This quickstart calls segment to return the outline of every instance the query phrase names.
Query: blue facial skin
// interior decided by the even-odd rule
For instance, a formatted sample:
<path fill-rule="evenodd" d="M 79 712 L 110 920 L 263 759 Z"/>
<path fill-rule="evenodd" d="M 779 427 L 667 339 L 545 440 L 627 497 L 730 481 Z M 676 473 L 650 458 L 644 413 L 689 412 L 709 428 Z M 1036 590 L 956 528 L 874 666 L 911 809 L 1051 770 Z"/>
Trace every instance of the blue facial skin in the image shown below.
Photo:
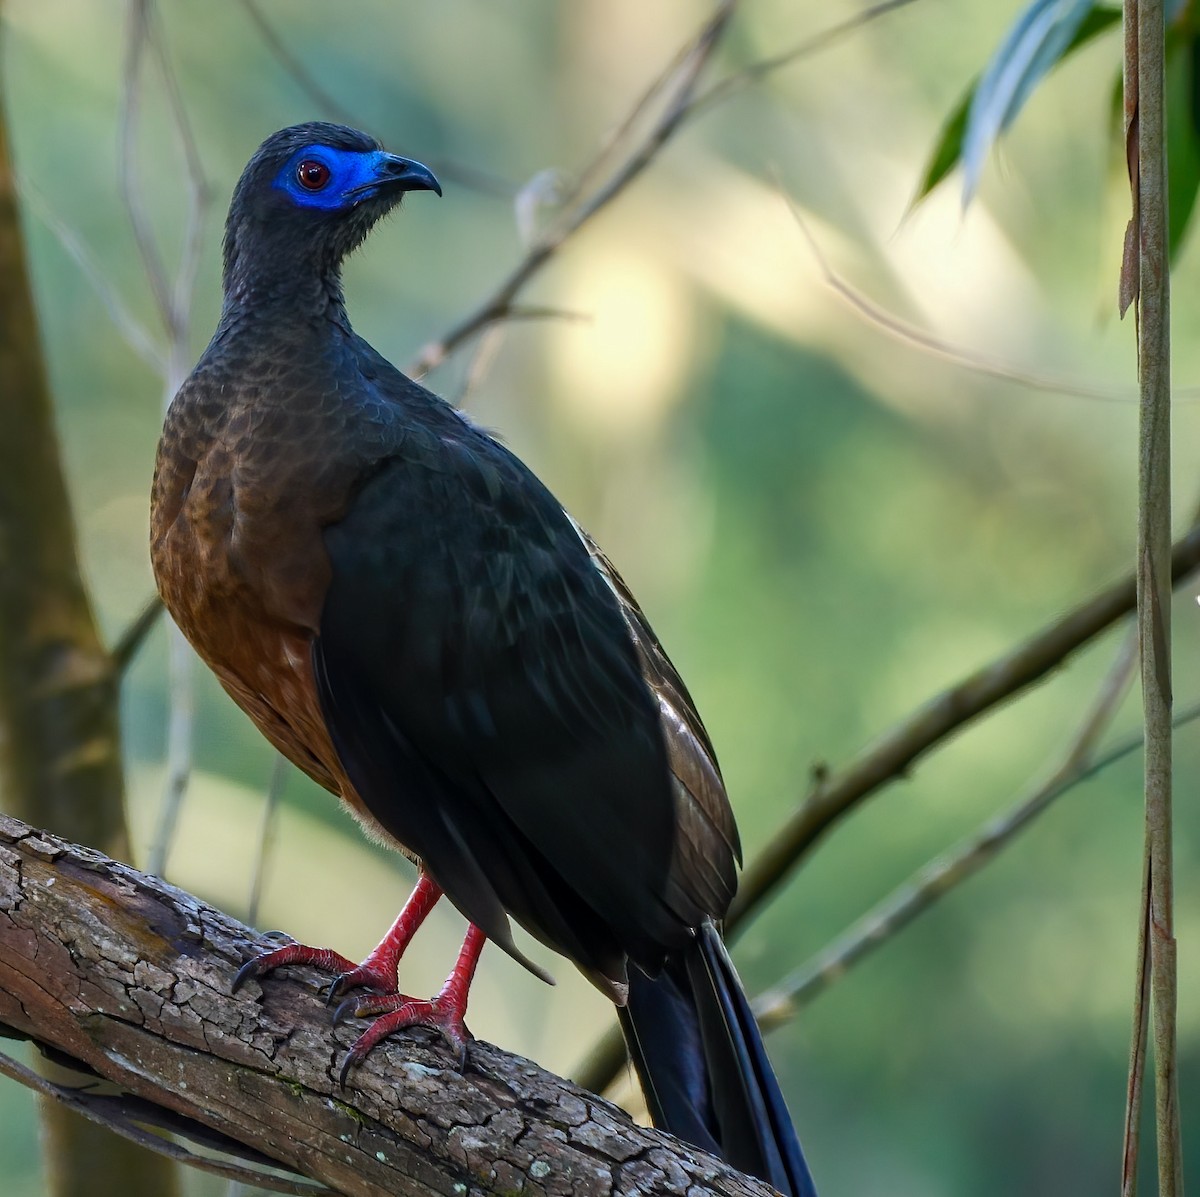
<path fill-rule="evenodd" d="M 374 196 L 384 187 L 390 186 L 405 190 L 420 188 L 441 191 L 433 175 L 419 163 L 380 151 L 364 152 L 347 150 L 316 144 L 304 148 L 294 154 L 276 178 L 274 186 L 283 191 L 299 206 L 328 211 L 349 209 Z M 296 174 L 301 163 L 321 162 L 329 171 L 329 178 L 320 189 L 305 188 Z"/>

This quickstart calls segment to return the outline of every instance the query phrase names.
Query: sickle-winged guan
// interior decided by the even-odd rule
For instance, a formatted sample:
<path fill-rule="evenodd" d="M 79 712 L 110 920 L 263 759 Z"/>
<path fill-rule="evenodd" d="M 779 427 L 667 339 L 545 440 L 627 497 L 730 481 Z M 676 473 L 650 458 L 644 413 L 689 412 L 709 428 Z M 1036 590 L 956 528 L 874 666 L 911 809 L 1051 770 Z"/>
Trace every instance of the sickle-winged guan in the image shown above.
<path fill-rule="evenodd" d="M 618 1007 L 654 1122 L 797 1197 L 812 1197 L 812 1182 L 745 996 L 715 928 L 734 892 L 739 839 L 711 744 L 686 688 L 623 582 L 598 548 L 522 461 L 455 409 L 401 373 L 352 331 L 344 304 L 339 266 L 408 190 L 441 190 L 431 171 L 349 128 L 313 122 L 276 132 L 255 152 L 234 192 L 224 243 L 224 304 L 215 336 L 169 408 L 159 449 L 152 499 L 152 560 L 164 604 L 226 689 L 282 754 L 349 805 L 367 832 L 406 853 L 420 867 L 418 887 L 384 940 L 360 966 L 331 951 L 292 944 L 250 961 L 237 981 L 292 963 L 314 964 L 336 974 L 332 992 L 374 991 L 343 1003 L 338 1014 L 379 1015 L 348 1053 L 343 1073 L 383 1037 L 406 1025 L 436 1025 L 461 1054 L 468 987 L 485 937 L 533 969 L 513 941 L 509 919 L 574 962 Z M 398 993 L 397 962 L 412 935 L 443 891 L 471 925 L 455 968 L 437 998 L 419 1002 Z"/>

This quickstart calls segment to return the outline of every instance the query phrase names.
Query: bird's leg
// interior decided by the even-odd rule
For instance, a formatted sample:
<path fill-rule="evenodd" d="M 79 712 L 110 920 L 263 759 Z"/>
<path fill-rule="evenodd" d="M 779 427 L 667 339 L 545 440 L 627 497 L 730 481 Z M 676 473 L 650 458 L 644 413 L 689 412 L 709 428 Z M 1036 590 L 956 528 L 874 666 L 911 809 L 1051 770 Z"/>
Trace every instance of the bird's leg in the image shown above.
<path fill-rule="evenodd" d="M 327 1004 L 351 988 L 364 987 L 394 994 L 398 986 L 398 964 L 412 938 L 444 892 L 422 869 L 416 886 L 392 926 L 377 946 L 360 964 L 343 971 L 333 981 L 327 994 Z"/>
<path fill-rule="evenodd" d="M 334 1025 L 351 1016 L 379 1015 L 347 1052 L 340 1073 L 340 1082 L 344 1087 L 350 1068 L 359 1063 L 385 1037 L 407 1027 L 424 1026 L 437 1030 L 456 1053 L 461 1067 L 465 1063 L 467 1043 L 470 1036 L 464 1022 L 469 990 L 485 940 L 484 932 L 472 924 L 468 930 L 456 962 L 440 992 L 430 1000 L 419 1000 L 397 993 L 346 999 L 334 1013 Z"/>
<path fill-rule="evenodd" d="M 257 979 L 282 966 L 300 964 L 337 974 L 328 992 L 329 1001 L 349 988 L 367 987 L 394 994 L 398 984 L 398 964 L 411 939 L 441 896 L 443 890 L 422 870 L 416 886 L 390 929 L 372 952 L 358 965 L 331 949 L 316 948 L 301 944 L 289 944 L 253 958 L 240 969 L 231 987 L 234 993 L 247 979 Z"/>

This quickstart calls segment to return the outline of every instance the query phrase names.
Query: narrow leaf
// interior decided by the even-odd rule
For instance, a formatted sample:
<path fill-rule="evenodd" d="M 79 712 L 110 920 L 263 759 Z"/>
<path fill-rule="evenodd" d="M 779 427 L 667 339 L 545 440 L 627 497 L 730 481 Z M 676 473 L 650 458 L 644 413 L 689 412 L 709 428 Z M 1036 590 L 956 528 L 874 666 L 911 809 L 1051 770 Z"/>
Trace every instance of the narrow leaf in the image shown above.
<path fill-rule="evenodd" d="M 1193 215 L 1200 186 L 1200 127 L 1197 119 L 1196 94 L 1198 68 L 1200 64 L 1200 40 L 1189 38 L 1172 46 L 1168 37 L 1165 97 L 1167 132 L 1168 190 L 1168 250 L 1170 262 L 1174 264 Z"/>
<path fill-rule="evenodd" d="M 955 168 L 963 154 L 963 146 L 969 112 L 973 106 L 982 79 L 976 78 L 968 87 L 944 123 L 910 206 L 914 207 L 923 199 Z M 1118 9 L 1093 5 L 1084 15 L 1069 43 L 1058 56 L 1057 61 L 1061 62 L 1100 34 L 1109 30 L 1119 22 L 1121 14 Z M 1014 108 L 1005 127 L 1017 114 Z M 1056 64 L 1052 62 L 1043 70 L 1043 74 Z"/>
<path fill-rule="evenodd" d="M 964 133 L 962 156 L 964 167 L 963 207 L 974 195 L 988 155 L 997 138 L 1009 126 L 1032 91 L 1045 75 L 1062 57 L 1092 7 L 1092 0 L 1034 0 L 1022 13 L 986 67 L 973 97 Z"/>

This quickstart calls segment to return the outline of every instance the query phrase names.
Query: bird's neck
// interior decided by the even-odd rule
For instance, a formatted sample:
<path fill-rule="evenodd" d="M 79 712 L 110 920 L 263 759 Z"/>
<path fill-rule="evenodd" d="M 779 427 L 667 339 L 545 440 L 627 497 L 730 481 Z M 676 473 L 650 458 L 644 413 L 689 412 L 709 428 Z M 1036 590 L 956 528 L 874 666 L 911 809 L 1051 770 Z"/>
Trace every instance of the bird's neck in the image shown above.
<path fill-rule="evenodd" d="M 221 324 L 249 322 L 258 325 L 278 323 L 282 327 L 296 328 L 305 326 L 333 324 L 348 332 L 350 328 L 339 269 L 309 270 L 282 269 L 261 263 L 237 263 L 225 273 Z"/>
<path fill-rule="evenodd" d="M 339 325 L 349 330 L 341 282 L 341 255 L 326 240 L 297 238 L 286 228 L 276 228 L 247 220 L 232 221 L 227 225 L 224 252 L 222 321 L 279 322 L 282 326 Z"/>

